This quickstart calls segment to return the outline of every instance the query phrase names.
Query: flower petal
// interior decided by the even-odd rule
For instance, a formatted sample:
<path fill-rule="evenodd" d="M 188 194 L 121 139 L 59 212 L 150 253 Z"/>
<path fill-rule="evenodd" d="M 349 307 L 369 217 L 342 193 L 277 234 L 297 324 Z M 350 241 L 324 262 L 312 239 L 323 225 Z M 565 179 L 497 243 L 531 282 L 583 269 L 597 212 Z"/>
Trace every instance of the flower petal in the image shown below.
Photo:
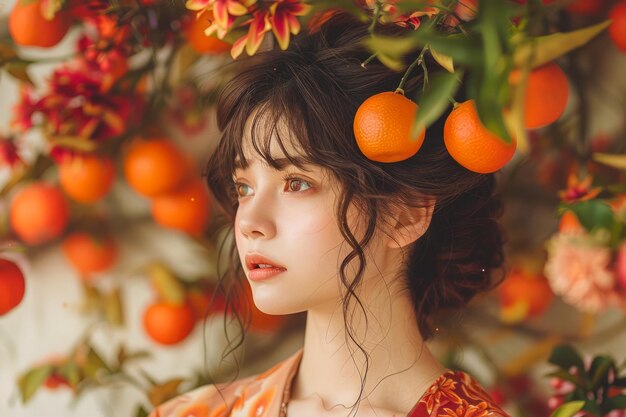
<path fill-rule="evenodd" d="M 247 42 L 248 35 L 244 35 L 234 42 L 230 52 L 233 59 L 235 59 L 242 54 Z"/>
<path fill-rule="evenodd" d="M 185 7 L 190 10 L 196 11 L 205 9 L 206 8 L 210 6 L 211 0 L 187 0 Z"/>
<path fill-rule="evenodd" d="M 248 13 L 248 8 L 244 5 L 241 3 L 237 1 L 228 1 L 227 6 L 228 12 L 232 15 L 238 16 L 242 16 Z"/>
<path fill-rule="evenodd" d="M 227 5 L 227 1 L 221 0 L 217 0 L 214 5 L 213 11 L 215 20 L 218 25 L 223 28 L 227 28 L 228 24 L 229 16 Z"/>
<path fill-rule="evenodd" d="M 286 14 L 278 12 L 270 18 L 273 32 L 276 38 L 281 49 L 284 50 L 288 48 L 290 38 L 290 34 Z"/>
<path fill-rule="evenodd" d="M 300 32 L 301 28 L 301 26 L 299 20 L 293 15 L 287 15 L 288 25 L 291 33 L 295 35 L 296 35 Z"/>
<path fill-rule="evenodd" d="M 253 20 L 250 25 L 248 34 L 248 38 L 246 44 L 246 51 L 249 55 L 253 55 L 257 51 L 261 44 L 263 40 L 265 34 L 271 26 L 268 21 L 266 12 L 260 11 L 255 13 Z"/>

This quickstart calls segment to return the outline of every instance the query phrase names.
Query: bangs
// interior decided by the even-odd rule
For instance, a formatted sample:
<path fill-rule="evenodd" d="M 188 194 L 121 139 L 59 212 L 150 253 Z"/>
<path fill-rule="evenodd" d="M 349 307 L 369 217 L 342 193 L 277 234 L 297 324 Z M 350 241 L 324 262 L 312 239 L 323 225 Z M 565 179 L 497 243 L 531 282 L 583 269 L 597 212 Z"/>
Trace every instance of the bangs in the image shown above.
<path fill-rule="evenodd" d="M 230 165 L 227 172 L 232 175 L 237 168 L 246 169 L 249 163 L 250 152 L 254 152 L 269 166 L 277 170 L 282 170 L 288 165 L 293 165 L 302 170 L 306 170 L 305 164 L 318 164 L 318 158 L 306 151 L 312 148 L 302 117 L 302 113 L 297 108 L 286 106 L 282 96 L 276 96 L 273 102 L 267 101 L 253 108 L 251 112 L 244 112 L 236 117 L 246 122 L 232 131 L 226 130 L 222 139 L 229 148 L 228 153 Z"/>

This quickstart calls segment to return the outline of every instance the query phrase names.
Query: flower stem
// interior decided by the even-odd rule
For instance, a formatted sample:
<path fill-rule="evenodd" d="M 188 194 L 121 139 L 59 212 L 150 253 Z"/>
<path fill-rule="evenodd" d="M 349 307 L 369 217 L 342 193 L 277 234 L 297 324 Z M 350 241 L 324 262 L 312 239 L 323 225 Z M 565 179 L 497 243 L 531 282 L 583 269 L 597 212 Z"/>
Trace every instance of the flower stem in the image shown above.
<path fill-rule="evenodd" d="M 420 54 L 409 66 L 405 72 L 397 88 L 396 87 L 396 92 L 404 93 L 404 86 L 406 83 L 410 74 L 416 65 L 422 65 L 425 52 L 429 49 L 427 44 L 422 50 Z M 425 79 L 427 79 L 427 71 L 425 67 L 424 68 Z"/>
<path fill-rule="evenodd" d="M 371 55 L 364 61 L 361 63 L 361 67 L 366 68 L 366 66 L 379 54 L 376 52 Z"/>
<path fill-rule="evenodd" d="M 373 16 L 370 24 L 368 28 L 368 31 L 372 36 L 374 33 L 375 26 L 379 19 L 380 18 L 381 10 L 382 3 L 378 0 L 375 3 Z"/>

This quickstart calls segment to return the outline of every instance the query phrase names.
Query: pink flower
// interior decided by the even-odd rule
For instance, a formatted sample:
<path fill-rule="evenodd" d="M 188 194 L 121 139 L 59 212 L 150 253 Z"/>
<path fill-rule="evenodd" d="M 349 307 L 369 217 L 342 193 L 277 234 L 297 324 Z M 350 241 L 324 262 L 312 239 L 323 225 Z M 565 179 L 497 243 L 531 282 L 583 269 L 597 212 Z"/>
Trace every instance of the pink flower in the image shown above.
<path fill-rule="evenodd" d="M 608 307 L 620 305 L 619 296 L 616 291 L 616 275 L 610 270 L 611 256 L 611 249 L 597 242 L 588 233 L 582 232 L 577 234 L 556 233 L 547 243 L 548 257 L 544 272 L 553 291 L 562 297 L 565 302 L 583 311 L 594 313 L 603 311 Z"/>

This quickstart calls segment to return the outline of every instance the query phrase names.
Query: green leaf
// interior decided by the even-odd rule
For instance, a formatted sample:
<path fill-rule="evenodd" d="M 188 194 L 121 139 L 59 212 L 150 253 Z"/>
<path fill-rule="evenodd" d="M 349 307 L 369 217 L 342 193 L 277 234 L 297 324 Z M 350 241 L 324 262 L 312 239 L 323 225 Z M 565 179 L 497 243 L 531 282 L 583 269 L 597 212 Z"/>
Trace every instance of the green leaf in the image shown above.
<path fill-rule="evenodd" d="M 584 406 L 582 410 L 590 413 L 595 416 L 601 416 L 605 415 L 601 412 L 600 406 L 594 401 L 596 400 L 586 400 Z"/>
<path fill-rule="evenodd" d="M 15 78 L 31 85 L 35 85 L 28 74 L 27 69 L 30 62 L 23 61 L 19 61 L 15 60 L 4 65 L 5 70 L 11 75 Z"/>
<path fill-rule="evenodd" d="M 90 346 L 87 355 L 87 359 L 85 365 L 83 366 L 83 370 L 86 376 L 95 379 L 97 378 L 99 372 L 104 369 L 110 371 L 109 367 L 97 352 Z"/>
<path fill-rule="evenodd" d="M 603 409 L 605 413 L 607 413 L 612 410 L 619 409 L 626 409 L 626 395 L 622 394 L 606 399 L 603 405 Z"/>
<path fill-rule="evenodd" d="M 574 375 L 565 370 L 559 370 L 557 371 L 551 372 L 547 374 L 546 373 L 546 377 L 551 377 L 558 378 L 562 380 L 571 382 L 577 386 L 581 386 L 580 378 L 576 375 Z"/>
<path fill-rule="evenodd" d="M 576 214 L 580 222 L 586 229 L 591 231 L 595 228 L 604 228 L 608 230 L 611 230 L 614 220 L 614 216 L 612 208 L 604 201 L 595 199 L 597 200 L 590 200 L 577 203 L 570 206 L 571 210 Z"/>
<path fill-rule="evenodd" d="M 591 378 L 591 389 L 594 391 L 598 389 L 601 385 L 607 385 L 608 381 L 609 371 L 615 368 L 614 360 L 608 356 L 602 355 L 594 358 L 591 365 L 589 370 L 589 374 Z"/>
<path fill-rule="evenodd" d="M 11 44 L 4 42 L 0 42 L 0 66 L 19 57 L 15 49 Z"/>
<path fill-rule="evenodd" d="M 180 385 L 185 381 L 180 378 L 175 378 L 160 384 L 152 386 L 148 391 L 148 397 L 150 402 L 153 406 L 157 406 L 174 397 L 179 394 L 178 389 Z"/>
<path fill-rule="evenodd" d="M 123 326 L 124 322 L 123 310 L 121 298 L 121 291 L 119 287 L 115 287 L 112 291 L 102 294 L 101 301 L 103 310 L 107 323 L 118 326 Z"/>
<path fill-rule="evenodd" d="M 453 62 L 466 65 L 475 68 L 480 68 L 482 65 L 482 50 L 483 46 L 479 37 L 474 35 L 467 36 L 463 35 L 454 35 L 442 36 L 430 31 L 418 29 L 413 35 L 412 38 L 417 45 L 422 46 L 428 44 L 430 48 L 435 50 L 440 54 L 448 56 Z"/>
<path fill-rule="evenodd" d="M 531 62 L 531 68 L 535 68 L 551 61 L 587 43 L 594 37 L 600 33 L 610 25 L 610 20 L 605 21 L 589 27 L 565 33 L 556 33 L 544 36 L 528 39 L 520 40 L 519 45 L 514 54 L 514 60 L 515 66 L 521 66 Z"/>
<path fill-rule="evenodd" d="M 77 364 L 73 361 L 68 361 L 61 365 L 58 369 L 58 371 L 73 388 L 80 382 L 81 378 L 80 369 Z"/>
<path fill-rule="evenodd" d="M 512 139 L 506 127 L 503 117 L 501 102 L 498 97 L 500 94 L 501 82 L 498 78 L 498 74 L 488 71 L 484 71 L 484 73 L 480 74 L 476 72 L 470 74 L 468 78 L 468 96 L 475 100 L 476 107 L 482 124 L 491 132 L 506 143 L 511 143 Z"/>
<path fill-rule="evenodd" d="M 429 48 L 429 52 L 435 61 L 450 73 L 454 73 L 454 66 L 453 59 L 449 56 L 443 54 L 432 48 Z"/>
<path fill-rule="evenodd" d="M 52 373 L 54 369 L 53 365 L 44 365 L 30 370 L 18 378 L 17 384 L 22 398 L 22 403 L 26 403 L 30 400 L 40 387 Z"/>
<path fill-rule="evenodd" d="M 138 406 L 138 407 L 135 413 L 135 417 L 146 417 L 149 415 L 147 411 L 141 406 Z"/>
<path fill-rule="evenodd" d="M 412 126 L 412 137 L 416 135 L 420 128 L 429 126 L 440 117 L 450 104 L 450 98 L 453 97 L 460 85 L 462 76 L 461 74 L 449 73 L 445 72 L 432 77 L 428 87 L 418 99 L 419 106 L 419 110 Z"/>
<path fill-rule="evenodd" d="M 593 153 L 593 159 L 603 164 L 619 169 L 626 170 L 626 154 L 615 154 L 597 153 Z"/>
<path fill-rule="evenodd" d="M 153 263 L 148 268 L 148 273 L 152 285 L 161 299 L 176 304 L 183 304 L 185 297 L 184 289 L 181 283 L 167 267 L 160 263 Z"/>
<path fill-rule="evenodd" d="M 585 401 L 575 401 L 571 402 L 565 403 L 556 409 L 551 415 L 551 417 L 571 417 L 583 408 L 585 404 Z"/>
<path fill-rule="evenodd" d="M 97 144 L 95 141 L 89 140 L 86 138 L 75 136 L 56 136 L 48 138 L 49 142 L 51 146 L 58 146 L 78 151 L 87 152 L 94 152 L 97 148 Z"/>
<path fill-rule="evenodd" d="M 365 45 L 373 52 L 380 53 L 392 57 L 396 59 L 406 54 L 417 47 L 414 40 L 409 37 L 402 38 L 398 37 L 390 37 L 374 35 L 364 41 Z"/>
<path fill-rule="evenodd" d="M 548 360 L 548 362 L 558 366 L 567 372 L 572 366 L 578 369 L 581 375 L 584 371 L 584 363 L 581 357 L 576 350 L 572 347 L 568 345 L 561 345 L 555 347 L 552 352 Z"/>

